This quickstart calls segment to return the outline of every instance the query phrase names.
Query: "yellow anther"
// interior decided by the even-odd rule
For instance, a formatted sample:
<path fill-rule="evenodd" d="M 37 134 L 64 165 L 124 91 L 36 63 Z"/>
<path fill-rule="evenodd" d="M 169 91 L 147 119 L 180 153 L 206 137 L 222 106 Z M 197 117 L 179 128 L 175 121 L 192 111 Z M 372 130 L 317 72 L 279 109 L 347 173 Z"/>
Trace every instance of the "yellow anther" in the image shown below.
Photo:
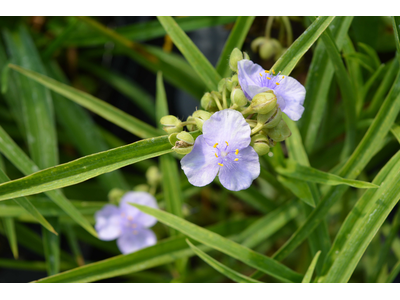
<path fill-rule="evenodd" d="M 132 224 L 131 226 L 132 228 L 136 228 L 138 226 L 136 224 Z"/>
<path fill-rule="evenodd" d="M 274 75 L 275 75 L 275 71 L 273 69 L 271 70 Z"/>
<path fill-rule="evenodd" d="M 218 159 L 218 156 L 215 152 L 215 155 Z"/>
<path fill-rule="evenodd" d="M 228 147 L 229 145 L 227 141 L 226 140 L 225 142 L 227 145 Z"/>
<path fill-rule="evenodd" d="M 269 71 L 265 70 L 265 73 L 269 73 Z"/>
<path fill-rule="evenodd" d="M 284 77 L 286 76 L 282 76 L 282 79 L 286 78 Z"/>
<path fill-rule="evenodd" d="M 276 85 L 279 85 L 278 81 L 277 83 L 276 81 Z"/>
<path fill-rule="evenodd" d="M 236 149 L 235 154 L 238 155 L 239 151 L 240 150 Z"/>
<path fill-rule="evenodd" d="M 218 165 L 223 166 L 223 164 L 222 163 L 218 163 Z"/>
<path fill-rule="evenodd" d="M 218 145 L 218 143 L 214 143 L 216 144 L 212 147 L 216 148 Z"/>
<path fill-rule="evenodd" d="M 268 77 L 266 78 L 269 80 L 272 78 Z"/>
<path fill-rule="evenodd" d="M 134 235 L 138 234 L 138 232 L 139 231 L 135 230 L 133 232 Z"/>
<path fill-rule="evenodd" d="M 237 158 L 233 161 L 238 161 L 240 159 Z"/>
<path fill-rule="evenodd" d="M 261 77 L 263 76 L 261 75 L 263 74 L 259 73 Z"/>
<path fill-rule="evenodd" d="M 132 222 L 133 218 L 132 216 L 128 216 L 127 218 L 130 222 L 131 220 Z"/>

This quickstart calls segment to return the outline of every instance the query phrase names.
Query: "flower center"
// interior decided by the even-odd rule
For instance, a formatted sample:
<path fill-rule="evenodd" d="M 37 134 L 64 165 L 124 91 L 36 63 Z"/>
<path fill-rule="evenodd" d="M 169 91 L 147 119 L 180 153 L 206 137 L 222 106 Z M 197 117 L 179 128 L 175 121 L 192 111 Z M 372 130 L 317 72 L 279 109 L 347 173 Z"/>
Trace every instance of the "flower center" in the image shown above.
<path fill-rule="evenodd" d="M 230 149 L 229 148 L 229 144 L 226 140 L 225 143 L 226 144 L 219 145 L 219 143 L 215 143 L 213 147 L 215 150 L 214 154 L 217 159 L 217 164 L 222 167 L 224 166 L 224 162 L 230 159 L 231 161 L 233 157 L 228 155 L 232 153 L 236 156 L 239 154 L 239 149 L 234 149 L 236 150 Z M 232 160 L 236 162 L 239 161 L 239 158 L 236 158 Z"/>
<path fill-rule="evenodd" d="M 272 68 L 271 71 L 265 71 L 265 74 L 261 73 L 259 73 L 260 77 L 260 86 L 267 87 L 272 89 L 276 86 L 279 86 L 281 83 L 285 78 L 285 76 L 279 77 L 278 77 L 281 73 L 281 71 L 278 72 L 278 75 Z"/>

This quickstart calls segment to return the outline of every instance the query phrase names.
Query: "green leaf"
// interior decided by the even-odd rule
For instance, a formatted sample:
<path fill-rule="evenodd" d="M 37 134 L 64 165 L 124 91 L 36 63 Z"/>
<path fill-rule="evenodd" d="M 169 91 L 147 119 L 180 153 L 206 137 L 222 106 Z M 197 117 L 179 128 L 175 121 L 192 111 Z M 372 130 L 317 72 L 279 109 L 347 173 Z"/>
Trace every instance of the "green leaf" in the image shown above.
<path fill-rule="evenodd" d="M 235 192 L 231 191 L 228 192 L 237 197 L 243 201 L 247 203 L 261 212 L 266 213 L 267 213 L 276 208 L 276 204 L 271 200 L 269 199 L 259 191 L 259 190 L 252 186 L 251 185 L 248 189 Z"/>
<path fill-rule="evenodd" d="M 351 186 L 357 188 L 366 188 L 364 189 L 372 188 L 376 188 L 380 187 L 372 183 L 362 181 L 346 179 L 341 177 L 334 174 L 324 172 L 310 167 L 306 167 L 301 165 L 293 160 L 289 159 L 286 161 L 287 167 L 285 168 L 279 167 L 275 169 L 279 174 L 295 179 L 311 182 L 329 185 L 333 186 L 343 184 Z"/>
<path fill-rule="evenodd" d="M 113 87 L 118 91 L 129 98 L 136 106 L 150 118 L 153 119 L 154 117 L 154 98 L 135 82 L 124 77 L 112 71 L 81 59 L 79 61 L 79 66 L 88 71 L 92 73 L 96 77 L 100 78 Z"/>
<path fill-rule="evenodd" d="M 168 140 L 168 136 L 164 136 L 155 138 L 143 140 L 131 144 L 106 151 L 86 156 L 73 161 L 40 171 L 28 176 L 0 185 L 0 200 L 36 194 L 47 191 L 54 196 L 63 196 L 58 192 L 52 190 L 67 186 L 73 185 L 86 180 L 97 176 L 123 167 L 133 163 L 172 152 L 170 144 Z M 17 166 L 24 153 L 18 147 L 7 135 L 1 128 L 0 131 L 0 137 L 3 141 L 0 145 L 0 151 Z M 24 158 L 24 173 L 29 174 L 33 172 L 29 170 L 37 170 L 37 168 L 28 158 Z M 15 155 L 15 151 L 20 152 Z"/>
<path fill-rule="evenodd" d="M 391 132 L 395 137 L 400 144 L 400 126 L 396 124 L 393 124 L 393 125 L 390 131 L 391 131 Z"/>
<path fill-rule="evenodd" d="M 394 266 L 392 269 L 392 270 L 389 275 L 386 281 L 386 283 L 392 283 L 396 278 L 400 272 L 400 261 L 398 261 Z"/>
<path fill-rule="evenodd" d="M 166 33 L 164 29 L 157 20 L 150 20 L 152 21 L 141 22 L 125 26 L 117 27 L 114 31 L 127 39 L 134 41 L 146 41 L 164 36 Z M 190 16 L 188 17 L 184 17 L 176 18 L 177 24 L 186 32 L 202 28 L 212 27 L 230 23 L 235 21 L 238 17 L 234 16 Z M 101 46 L 110 40 L 106 37 L 93 35 L 93 32 L 92 32 L 82 30 L 66 41 L 66 45 L 71 46 Z"/>
<path fill-rule="evenodd" d="M 229 58 L 231 53 L 234 48 L 238 48 L 241 49 L 250 28 L 255 18 L 256 17 L 250 16 L 239 16 L 236 21 L 234 26 L 224 46 L 224 48 L 220 56 L 216 67 L 216 71 L 223 77 L 228 77 L 231 73 L 229 66 Z"/>
<path fill-rule="evenodd" d="M 202 251 L 197 247 L 192 244 L 187 238 L 186 241 L 196 255 L 197 255 L 204 261 L 216 270 L 227 277 L 235 282 L 242 283 L 261 283 L 261 282 L 254 279 L 241 274 L 235 271 L 220 263 Z"/>
<path fill-rule="evenodd" d="M 39 169 L 15 143 L 0 126 L 0 150 L 4 156 L 8 158 L 23 174 L 28 175 L 33 173 Z M 89 232 L 95 236 L 97 236 L 96 232 L 93 228 L 88 222 L 75 208 L 65 197 L 60 191 L 54 190 L 46 193 L 47 197 L 48 196 L 79 224 Z M 48 187 L 47 191 L 48 190 L 57 189 L 57 187 Z M 51 174 L 50 176 L 48 172 L 47 179 L 51 179 Z M 27 176 L 29 178 L 36 177 L 35 175 Z M 14 181 L 11 181 L 2 185 L 6 185 Z M 20 189 L 20 187 L 16 187 L 16 191 Z M 18 195 L 15 197 L 20 197 L 24 195 Z M 26 187 L 28 185 L 21 184 Z M 11 196 L 10 198 L 16 198 Z M 51 168 L 46 170 L 51 170 Z"/>
<path fill-rule="evenodd" d="M 136 204 L 131 204 L 143 212 L 153 216 L 161 222 L 178 230 L 184 234 L 200 242 L 235 258 L 280 280 L 287 282 L 298 282 L 302 279 L 300 275 L 281 264 L 268 257 L 255 252 L 251 250 L 210 231 L 163 211 Z"/>
<path fill-rule="evenodd" d="M 397 52 L 398 53 L 397 57 L 400 61 L 400 17 L 398 16 L 392 16 L 391 19 L 392 17 L 393 30 L 395 41 Z"/>
<path fill-rule="evenodd" d="M 4 229 L 5 232 L 10 245 L 11 250 L 15 259 L 18 259 L 18 252 L 17 235 L 15 229 L 14 219 L 10 217 L 2 217 Z"/>
<path fill-rule="evenodd" d="M 400 108 L 400 75 L 398 75 L 394 84 L 389 94 L 382 105 L 378 114 L 361 141 L 351 156 L 339 172 L 339 176 L 350 179 L 355 179 L 361 172 L 375 154 L 376 150 L 383 141 L 393 124 L 395 119 L 399 112 Z M 316 208 L 310 215 L 307 220 L 278 251 L 273 256 L 276 260 L 281 260 L 294 250 L 319 224 L 325 217 L 329 210 L 344 193 L 348 187 L 341 184 L 341 186 L 330 188 Z"/>
<path fill-rule="evenodd" d="M 398 152 L 381 170 L 375 178 L 373 182 L 382 186 L 379 189 L 366 191 L 358 201 L 346 219 L 339 232 L 330 252 L 329 253 L 324 268 L 324 275 L 320 280 L 324 282 L 347 282 L 353 272 L 366 249 L 374 236 L 400 198 L 400 186 L 398 183 L 400 179 L 400 152 Z"/>
<path fill-rule="evenodd" d="M 321 16 L 316 19 L 307 29 L 287 50 L 278 60 L 271 69 L 282 71 L 282 74 L 289 75 L 294 68 L 302 57 L 331 23 L 335 17 L 329 17 Z"/>
<path fill-rule="evenodd" d="M 304 137 L 304 145 L 309 153 L 314 147 L 317 138 L 317 134 L 324 116 L 324 112 L 328 99 L 328 94 L 334 74 L 334 67 L 326 51 L 326 46 L 323 41 L 319 41 L 315 50 L 313 56 L 309 69 L 305 86 L 306 90 L 305 107 L 307 107 L 300 120 L 301 125 L 300 129 Z M 353 17 L 336 17 L 329 26 L 335 39 L 335 43 L 340 51 L 343 46 L 348 30 L 352 21 Z"/>
<path fill-rule="evenodd" d="M 107 259 L 80 267 L 67 272 L 62 273 L 49 277 L 38 280 L 37 282 L 91 282 L 144 270 L 169 263 L 173 262 L 178 259 L 195 255 L 186 242 L 184 237 L 173 237 L 160 241 L 155 245 L 127 255 L 120 255 Z M 241 230 L 245 225 L 243 221 L 235 223 L 225 222 L 208 229 L 223 235 L 229 235 L 234 234 Z M 198 247 L 204 251 L 208 251 L 212 248 L 203 246 Z M 97 238 L 95 242 L 101 242 Z M 88 238 L 92 238 L 90 235 Z"/>
<path fill-rule="evenodd" d="M 27 212 L 31 215 L 44 227 L 51 232 L 55 234 L 58 234 L 50 224 L 42 215 L 37 209 L 28 199 L 24 198 L 18 198 L 13 200 L 17 204 L 24 209 L 22 210 Z M 0 183 L 8 182 L 10 180 L 6 174 L 4 173 L 2 169 L 0 169 Z"/>
<path fill-rule="evenodd" d="M 118 47 L 122 48 L 124 53 L 141 65 L 155 73 L 162 71 L 167 80 L 175 86 L 188 92 L 197 98 L 201 98 L 204 93 L 205 87 L 202 83 L 200 78 L 187 63 L 179 56 L 173 53 L 167 53 L 161 49 L 137 43 L 130 40 L 90 18 L 86 17 L 79 17 L 79 19 L 101 34 L 112 40 Z"/>
<path fill-rule="evenodd" d="M 45 256 L 46 261 L 47 273 L 50 276 L 59 273 L 60 269 L 60 240 L 57 235 L 53 234 L 46 230 L 42 230 L 42 237 Z M 53 217 L 48 219 L 58 232 L 59 228 L 59 222 L 58 218 Z"/>
<path fill-rule="evenodd" d="M 54 104 L 57 120 L 60 122 L 68 136 L 70 141 L 72 142 L 82 155 L 88 155 L 103 151 L 110 149 L 109 148 L 100 133 L 96 124 L 88 112 L 77 104 L 65 98 L 58 94 L 53 93 Z M 110 190 L 114 188 L 118 188 L 128 190 L 130 187 L 120 171 L 117 170 L 112 172 L 101 175 L 98 178 L 105 190 Z M 48 73 L 55 79 L 63 83 L 67 83 L 66 77 L 56 63 L 50 62 L 47 66 Z"/>
<path fill-rule="evenodd" d="M 318 261 L 318 259 L 321 253 L 321 251 L 318 251 L 314 257 L 308 269 L 307 270 L 306 274 L 304 276 L 302 283 L 310 283 L 312 278 L 313 273 L 316 265 Z"/>
<path fill-rule="evenodd" d="M 48 44 L 44 52 L 43 53 L 43 57 L 45 61 L 49 60 L 58 49 L 62 47 L 62 46 L 69 37 L 74 33 L 76 29 L 77 21 L 75 20 L 69 24 L 52 42 Z"/>
<path fill-rule="evenodd" d="M 169 114 L 168 103 L 164 86 L 162 72 L 158 72 L 157 74 L 156 89 L 156 94 L 155 113 L 156 123 L 159 128 L 162 129 L 162 124 L 160 123 L 160 119 L 164 116 L 168 115 Z"/>
<path fill-rule="evenodd" d="M 160 135 L 160 132 L 144 122 L 139 120 L 103 101 L 91 95 L 59 82 L 53 79 L 29 70 L 24 69 L 18 66 L 10 64 L 9 67 L 14 70 L 32 79 L 53 91 L 83 106 L 106 119 L 126 130 L 142 138 L 146 138 Z"/>
<path fill-rule="evenodd" d="M 314 199 L 309 186 L 307 183 L 301 180 L 297 180 L 289 177 L 289 178 L 281 176 L 278 176 L 278 180 L 285 186 L 297 197 L 312 207 L 315 207 L 315 204 Z"/>
<path fill-rule="evenodd" d="M 164 16 L 157 17 L 161 24 L 169 35 L 174 43 L 195 71 L 207 86 L 209 90 L 217 90 L 218 83 L 221 79 L 221 77 L 211 64 L 186 34 L 179 26 L 176 22 L 172 17 Z"/>

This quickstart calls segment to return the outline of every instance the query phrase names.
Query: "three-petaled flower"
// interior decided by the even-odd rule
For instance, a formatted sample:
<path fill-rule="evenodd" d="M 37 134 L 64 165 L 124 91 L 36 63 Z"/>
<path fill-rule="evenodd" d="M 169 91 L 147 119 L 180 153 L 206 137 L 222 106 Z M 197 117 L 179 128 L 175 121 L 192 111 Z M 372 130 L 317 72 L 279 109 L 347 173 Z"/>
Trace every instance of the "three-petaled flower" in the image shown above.
<path fill-rule="evenodd" d="M 265 70 L 260 66 L 249 60 L 244 59 L 238 62 L 238 77 L 240 86 L 248 99 L 252 100 L 255 95 L 271 90 L 273 91 L 277 98 L 277 102 L 281 110 L 291 119 L 295 121 L 300 119 L 304 110 L 303 104 L 304 102 L 306 91 L 303 85 L 301 84 L 295 79 L 289 76 L 280 75 L 280 71 L 277 75 L 274 70 L 269 71 Z"/>
<path fill-rule="evenodd" d="M 204 186 L 212 182 L 214 178 L 218 175 L 221 183 L 224 187 L 230 190 L 235 191 L 246 189 L 250 186 L 253 180 L 259 176 L 260 172 L 259 156 L 251 146 L 249 146 L 251 140 L 250 135 L 251 131 L 250 127 L 240 112 L 230 109 L 227 109 L 214 113 L 203 125 L 203 135 L 200 135 L 196 140 L 192 151 L 181 160 L 181 165 L 183 170 L 188 178 L 189 182 L 195 186 Z"/>
<path fill-rule="evenodd" d="M 158 208 L 156 200 L 153 196 L 145 192 L 127 192 L 121 199 L 119 207 L 110 204 L 106 205 L 99 211 L 95 215 L 96 224 L 95 228 L 98 234 L 99 239 L 106 241 L 117 239 L 117 246 L 123 254 L 128 254 L 153 245 L 158 241 L 153 231 L 148 228 L 153 226 L 157 221 L 157 219 L 142 212 L 128 203 L 134 203 L 148 206 L 154 208 Z"/>

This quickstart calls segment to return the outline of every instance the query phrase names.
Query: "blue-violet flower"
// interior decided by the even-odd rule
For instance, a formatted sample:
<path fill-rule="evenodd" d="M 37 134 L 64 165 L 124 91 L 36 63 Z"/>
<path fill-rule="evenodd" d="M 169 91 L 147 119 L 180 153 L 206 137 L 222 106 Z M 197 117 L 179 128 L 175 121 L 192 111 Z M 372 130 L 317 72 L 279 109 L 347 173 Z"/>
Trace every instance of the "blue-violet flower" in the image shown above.
<path fill-rule="evenodd" d="M 304 110 L 303 104 L 304 102 L 306 91 L 303 85 L 301 84 L 295 79 L 289 76 L 280 75 L 280 73 L 276 74 L 274 70 L 269 71 L 265 70 L 260 66 L 249 60 L 244 59 L 238 62 L 238 75 L 239 83 L 247 98 L 250 100 L 257 94 L 271 90 L 273 91 L 277 98 L 277 102 L 281 110 L 291 119 L 295 121 L 300 119 Z"/>
<path fill-rule="evenodd" d="M 221 183 L 224 187 L 230 190 L 235 191 L 246 189 L 250 186 L 253 180 L 259 176 L 260 172 L 259 156 L 251 146 L 249 146 L 251 139 L 250 137 L 251 129 L 240 112 L 230 109 L 226 109 L 215 113 L 203 124 L 203 134 L 197 137 L 192 151 L 181 160 L 181 165 L 183 170 L 188 178 L 189 182 L 195 186 L 204 186 L 212 182 L 214 178 L 218 175 Z"/>
<path fill-rule="evenodd" d="M 95 215 L 96 224 L 95 228 L 98 234 L 99 239 L 106 241 L 117 239 L 117 245 L 120 251 L 124 254 L 128 254 L 153 245 L 158 241 L 153 231 L 148 228 L 153 226 L 157 221 L 157 219 L 142 212 L 128 203 L 134 203 L 147 206 L 154 208 L 158 208 L 156 199 L 148 193 L 144 192 L 127 192 L 121 199 L 119 207 L 110 204 L 106 205 L 99 211 Z"/>

